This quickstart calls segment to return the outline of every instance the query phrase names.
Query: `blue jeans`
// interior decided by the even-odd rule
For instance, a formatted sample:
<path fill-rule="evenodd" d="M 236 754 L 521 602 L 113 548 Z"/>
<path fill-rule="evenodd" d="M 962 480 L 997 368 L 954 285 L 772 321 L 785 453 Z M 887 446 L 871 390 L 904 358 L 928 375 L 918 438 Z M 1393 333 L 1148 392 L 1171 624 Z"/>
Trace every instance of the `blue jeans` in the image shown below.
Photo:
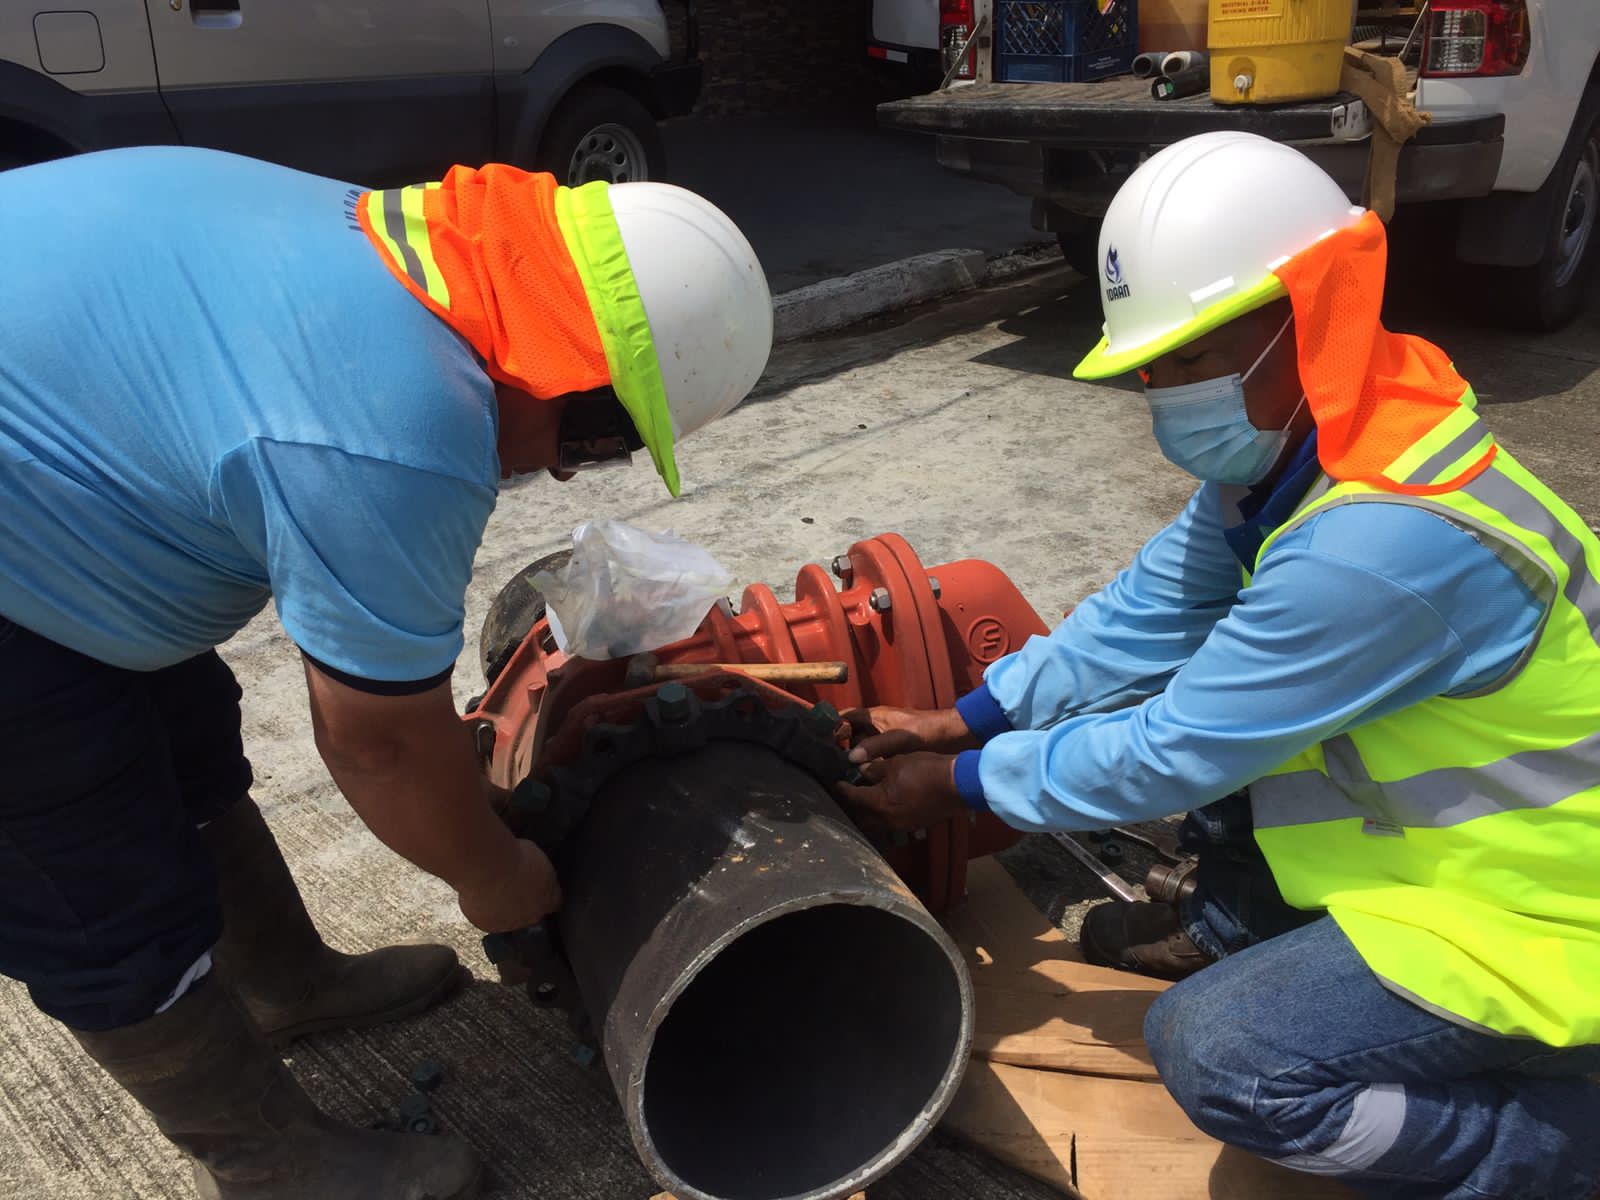
<path fill-rule="evenodd" d="M 1588 1200 L 1600 1186 L 1600 1084 L 1584 1076 L 1600 1071 L 1600 1046 L 1556 1049 L 1535 1041 L 1480 1033 L 1434 1015 L 1384 988 L 1331 917 L 1297 914 L 1299 925 L 1258 939 L 1238 918 L 1263 915 L 1268 926 L 1282 926 L 1293 910 L 1275 911 L 1268 893 L 1227 871 L 1213 877 L 1229 883 L 1226 896 L 1202 896 L 1207 858 L 1202 847 L 1201 883 L 1187 918 L 1216 942 L 1230 941 L 1225 958 L 1172 987 L 1153 1004 L 1145 1025 L 1146 1040 L 1166 1086 L 1197 1126 L 1217 1139 L 1309 1173 L 1338 1177 L 1368 1195 L 1396 1200 Z"/>
<path fill-rule="evenodd" d="M 133 1024 L 150 1017 L 221 934 L 222 917 L 211 856 L 196 829 L 246 795 L 252 779 L 240 737 L 240 688 L 214 651 L 155 672 L 129 672 L 86 657 L 0 617 L 0 973 L 26 983 L 36 1007 L 73 1028 L 94 1033 Z"/>

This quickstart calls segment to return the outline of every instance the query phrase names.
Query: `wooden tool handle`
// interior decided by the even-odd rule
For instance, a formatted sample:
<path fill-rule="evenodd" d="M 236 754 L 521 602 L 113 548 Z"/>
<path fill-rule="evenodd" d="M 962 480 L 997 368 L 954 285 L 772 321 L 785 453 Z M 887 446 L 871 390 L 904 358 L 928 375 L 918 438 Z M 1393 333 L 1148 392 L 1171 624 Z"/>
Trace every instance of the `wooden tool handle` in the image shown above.
<path fill-rule="evenodd" d="M 848 664 L 842 661 L 805 663 L 687 663 L 661 664 L 654 667 L 653 680 L 658 681 L 681 679 L 709 672 L 724 671 L 742 672 L 753 678 L 775 683 L 843 683 L 848 681 Z"/>

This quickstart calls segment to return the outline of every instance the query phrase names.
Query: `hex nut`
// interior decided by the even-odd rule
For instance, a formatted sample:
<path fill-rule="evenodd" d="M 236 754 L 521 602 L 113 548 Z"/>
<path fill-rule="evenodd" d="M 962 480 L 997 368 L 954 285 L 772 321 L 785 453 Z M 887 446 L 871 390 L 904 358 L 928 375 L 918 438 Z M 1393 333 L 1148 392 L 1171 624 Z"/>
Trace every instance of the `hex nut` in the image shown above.
<path fill-rule="evenodd" d="M 686 686 L 677 682 L 669 682 L 661 686 L 656 693 L 656 701 L 662 719 L 673 723 L 682 723 L 690 718 L 690 693 Z"/>
<path fill-rule="evenodd" d="M 443 1082 L 445 1072 L 442 1065 L 432 1059 L 424 1059 L 416 1064 L 412 1073 L 412 1083 L 421 1093 L 431 1093 L 437 1090 Z"/>
<path fill-rule="evenodd" d="M 843 578 L 853 573 L 853 568 L 848 556 L 840 555 L 831 560 L 831 570 L 836 577 Z"/>
<path fill-rule="evenodd" d="M 892 598 L 887 588 L 880 587 L 873 590 L 869 598 L 869 605 L 874 611 L 882 613 L 892 610 Z"/>
<path fill-rule="evenodd" d="M 933 597 L 937 600 L 942 597 L 942 585 L 937 577 L 929 576 L 928 581 Z"/>
<path fill-rule="evenodd" d="M 431 1116 L 423 1116 L 412 1120 L 407 1124 L 407 1128 L 412 1134 L 423 1135 L 434 1135 L 437 1131 L 437 1125 Z"/>

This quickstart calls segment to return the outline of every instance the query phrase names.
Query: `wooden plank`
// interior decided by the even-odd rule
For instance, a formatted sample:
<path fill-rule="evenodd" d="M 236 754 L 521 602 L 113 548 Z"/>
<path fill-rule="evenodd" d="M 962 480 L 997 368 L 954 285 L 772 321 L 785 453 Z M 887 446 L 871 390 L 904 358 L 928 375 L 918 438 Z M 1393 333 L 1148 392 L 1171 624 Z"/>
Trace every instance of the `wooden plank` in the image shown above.
<path fill-rule="evenodd" d="M 1352 1200 L 1354 1193 L 1337 1183 L 1291 1171 L 1215 1141 L 1196 1129 L 1160 1084 L 1018 1068 L 975 1060 L 942 1126 L 1015 1168 L 1079 1200 L 1149 1200 L 1153 1197 L 1225 1200 Z"/>
<path fill-rule="evenodd" d="M 1166 982 L 1084 963 L 1076 947 L 1038 911 L 996 861 L 982 858 L 969 865 L 967 901 L 947 915 L 946 926 L 967 956 L 975 989 L 975 1054 L 995 1062 L 1147 1080 L 1158 1078 L 1142 1038 L 1143 1019 L 1151 1002 L 1169 986 Z"/>

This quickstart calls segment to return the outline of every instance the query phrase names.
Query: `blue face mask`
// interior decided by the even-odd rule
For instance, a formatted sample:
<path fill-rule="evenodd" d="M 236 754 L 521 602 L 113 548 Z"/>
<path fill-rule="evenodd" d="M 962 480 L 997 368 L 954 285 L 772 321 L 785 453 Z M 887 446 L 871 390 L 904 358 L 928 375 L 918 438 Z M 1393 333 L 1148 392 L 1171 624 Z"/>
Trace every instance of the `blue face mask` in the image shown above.
<path fill-rule="evenodd" d="M 1248 420 L 1244 385 L 1276 345 L 1292 321 L 1290 317 L 1243 377 L 1237 374 L 1175 387 L 1144 389 L 1151 409 L 1154 435 L 1164 455 L 1175 464 L 1202 480 L 1241 485 L 1257 484 L 1271 472 L 1282 455 L 1299 406 L 1281 430 L 1258 431 Z"/>

